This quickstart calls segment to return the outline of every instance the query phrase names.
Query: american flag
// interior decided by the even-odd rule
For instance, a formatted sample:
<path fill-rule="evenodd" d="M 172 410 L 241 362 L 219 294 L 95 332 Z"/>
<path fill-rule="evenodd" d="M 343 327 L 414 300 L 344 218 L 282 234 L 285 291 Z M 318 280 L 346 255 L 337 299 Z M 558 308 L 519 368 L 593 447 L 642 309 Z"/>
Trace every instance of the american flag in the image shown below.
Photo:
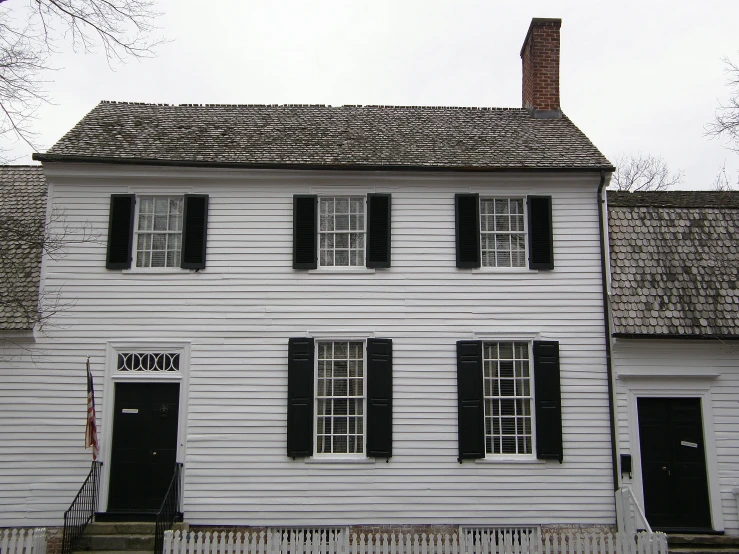
<path fill-rule="evenodd" d="M 92 456 L 94 462 L 98 457 L 98 445 L 96 421 L 96 415 L 94 397 L 93 380 L 90 368 L 90 361 L 88 356 L 86 365 L 87 371 L 87 419 L 85 435 L 85 448 L 92 447 Z"/>

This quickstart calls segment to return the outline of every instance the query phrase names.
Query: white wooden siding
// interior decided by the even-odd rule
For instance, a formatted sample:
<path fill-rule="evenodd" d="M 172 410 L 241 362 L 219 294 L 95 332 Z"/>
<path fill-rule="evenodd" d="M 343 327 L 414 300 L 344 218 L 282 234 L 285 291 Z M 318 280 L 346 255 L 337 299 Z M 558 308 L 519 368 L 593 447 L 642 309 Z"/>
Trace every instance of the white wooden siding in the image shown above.
<path fill-rule="evenodd" d="M 635 416 L 628 406 L 628 392 L 631 387 L 637 388 L 650 376 L 661 375 L 650 380 L 676 396 L 700 396 L 706 389 L 713 413 L 713 437 L 705 436 L 707 450 L 715 448 L 718 473 L 719 503 L 725 531 L 730 534 L 739 534 L 739 516 L 733 489 L 739 485 L 739 343 L 714 341 L 636 340 L 618 339 L 613 350 L 614 370 L 616 377 L 618 443 L 620 453 L 635 453 L 639 438 L 634 433 L 638 422 L 629 420 Z M 635 473 L 633 485 L 638 496 L 642 500 L 641 483 Z M 624 374 L 643 376 L 639 378 L 624 377 Z M 712 471 L 709 452 L 708 472 Z M 677 384 L 683 384 L 680 388 L 670 389 Z M 704 434 L 708 422 L 704 422 Z"/>
<path fill-rule="evenodd" d="M 101 239 L 96 244 L 72 245 L 64 258 L 44 265 L 44 285 L 75 301 L 36 342 L 14 365 L 0 364 L 0 525 L 57 524 L 89 468 L 90 452 L 82 449 L 85 407 L 84 360 L 89 354 L 95 379 L 101 445 L 111 423 L 102 419 L 107 341 L 168 340 L 191 341 L 184 497 L 185 519 L 194 524 L 309 525 L 387 523 L 419 524 L 518 525 L 549 523 L 614 524 L 600 267 L 596 174 L 521 175 L 259 172 L 92 167 L 46 167 L 55 206 L 65 211 L 68 224 L 91 223 Z M 365 332 L 394 340 L 394 455 L 388 462 L 336 463 L 286 458 L 287 341 L 289 337 L 339 330 Z M 456 340 L 473 338 L 473 333 L 533 333 L 561 343 L 564 462 L 457 462 Z M 206 269 L 199 272 L 108 271 L 104 268 L 110 193 L 198 192 L 210 194 Z M 392 269 L 353 273 L 292 270 L 292 194 L 331 191 L 392 192 Z M 555 271 L 459 270 L 455 267 L 454 192 L 488 194 L 550 194 L 553 198 Z"/>

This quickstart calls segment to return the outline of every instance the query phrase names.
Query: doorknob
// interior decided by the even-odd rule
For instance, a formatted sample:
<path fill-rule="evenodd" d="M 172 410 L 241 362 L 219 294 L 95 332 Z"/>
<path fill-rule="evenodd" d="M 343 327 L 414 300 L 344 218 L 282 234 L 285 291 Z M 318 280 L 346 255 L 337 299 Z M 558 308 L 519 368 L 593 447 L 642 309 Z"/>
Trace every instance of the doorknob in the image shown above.
<path fill-rule="evenodd" d="M 671 474 L 671 473 L 666 466 L 662 466 L 660 471 L 667 472 L 668 476 L 672 475 Z"/>

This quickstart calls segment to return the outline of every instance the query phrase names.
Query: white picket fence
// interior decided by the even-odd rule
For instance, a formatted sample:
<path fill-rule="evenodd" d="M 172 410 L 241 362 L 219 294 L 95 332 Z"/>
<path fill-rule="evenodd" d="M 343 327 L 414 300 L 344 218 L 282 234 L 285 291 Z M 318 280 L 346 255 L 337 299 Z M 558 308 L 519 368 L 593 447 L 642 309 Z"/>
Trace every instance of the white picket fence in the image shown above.
<path fill-rule="evenodd" d="M 504 531 L 492 529 L 486 531 L 466 534 L 459 540 L 456 534 L 365 533 L 351 534 L 336 530 L 312 532 L 294 531 L 247 533 L 222 532 L 218 533 L 169 531 L 165 533 L 163 554 L 667 554 L 667 536 L 663 533 L 636 533 L 627 535 L 622 533 L 556 533 L 546 534 Z"/>
<path fill-rule="evenodd" d="M 40 528 L 35 529 L 5 529 L 0 532 L 0 554 L 45 554 L 46 550 L 46 529 Z"/>

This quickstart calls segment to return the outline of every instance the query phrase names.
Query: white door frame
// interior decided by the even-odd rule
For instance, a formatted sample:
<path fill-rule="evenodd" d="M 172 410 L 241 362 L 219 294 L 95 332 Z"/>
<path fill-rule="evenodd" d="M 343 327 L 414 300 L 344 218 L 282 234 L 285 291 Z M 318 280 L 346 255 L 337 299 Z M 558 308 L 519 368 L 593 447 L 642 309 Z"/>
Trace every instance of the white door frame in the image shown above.
<path fill-rule="evenodd" d="M 186 456 L 187 404 L 188 395 L 190 358 L 190 341 L 128 340 L 126 341 L 107 341 L 106 347 L 105 383 L 103 398 L 103 412 L 100 442 L 101 446 L 100 459 L 103 463 L 100 483 L 98 509 L 103 512 L 107 511 L 109 487 L 115 398 L 114 388 L 117 383 L 179 383 L 179 401 L 176 461 L 184 464 Z M 157 372 L 131 371 L 121 372 L 117 371 L 117 353 L 122 352 L 178 352 L 180 353 L 179 372 Z"/>
<path fill-rule="evenodd" d="M 632 454 L 633 484 L 634 493 L 643 508 L 644 503 L 637 401 L 639 397 L 664 398 L 699 398 L 701 402 L 701 413 L 704 439 L 708 488 L 712 526 L 715 531 L 724 531 L 724 525 L 721 501 L 717 452 L 715 439 L 714 420 L 711 391 L 711 380 L 716 376 L 700 377 L 641 376 L 629 374 L 620 376 L 627 392 L 627 401 L 630 450 Z"/>

